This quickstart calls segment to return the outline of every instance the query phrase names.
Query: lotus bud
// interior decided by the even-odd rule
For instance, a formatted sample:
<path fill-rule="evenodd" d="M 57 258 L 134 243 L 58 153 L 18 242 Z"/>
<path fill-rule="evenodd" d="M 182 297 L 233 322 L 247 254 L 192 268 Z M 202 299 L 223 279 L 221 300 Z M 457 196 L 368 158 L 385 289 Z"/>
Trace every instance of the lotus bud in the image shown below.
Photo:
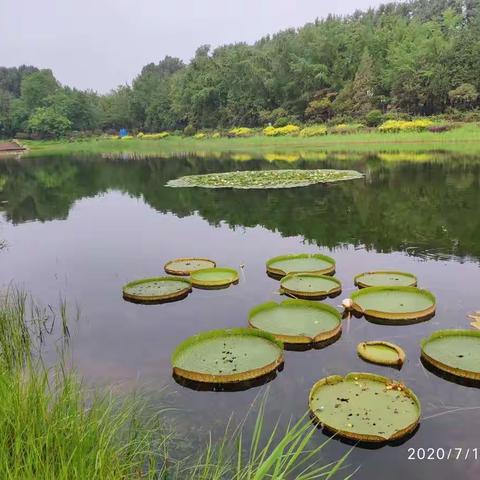
<path fill-rule="evenodd" d="M 347 310 L 351 310 L 353 306 L 353 300 L 349 298 L 342 300 L 342 306 Z"/>

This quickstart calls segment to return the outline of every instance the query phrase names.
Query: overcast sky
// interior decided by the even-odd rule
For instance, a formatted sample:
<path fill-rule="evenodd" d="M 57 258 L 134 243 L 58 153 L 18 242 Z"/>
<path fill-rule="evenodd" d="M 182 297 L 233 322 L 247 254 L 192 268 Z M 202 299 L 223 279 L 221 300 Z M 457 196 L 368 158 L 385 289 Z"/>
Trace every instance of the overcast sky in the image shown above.
<path fill-rule="evenodd" d="M 131 82 L 145 64 L 158 61 L 166 55 L 177 56 L 187 61 L 192 57 L 197 47 L 202 44 L 209 44 L 213 47 L 239 41 L 252 42 L 267 34 L 290 27 L 297 27 L 332 13 L 343 14 L 385 3 L 380 0 L 345 0 L 341 1 L 303 0 L 44 0 L 0 0 L 0 66 L 15 66 L 26 64 L 52 69 L 57 78 L 64 84 L 84 89 L 90 88 L 104 93 L 122 83 Z"/>

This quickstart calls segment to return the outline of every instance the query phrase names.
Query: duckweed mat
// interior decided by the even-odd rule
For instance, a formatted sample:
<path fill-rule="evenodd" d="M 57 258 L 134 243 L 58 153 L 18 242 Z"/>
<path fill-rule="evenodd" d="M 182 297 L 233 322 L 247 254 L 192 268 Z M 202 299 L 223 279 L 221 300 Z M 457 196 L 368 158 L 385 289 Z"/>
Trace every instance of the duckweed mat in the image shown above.
<path fill-rule="evenodd" d="M 171 275 L 190 275 L 194 271 L 202 269 L 212 268 L 216 267 L 216 263 L 210 259 L 200 258 L 179 258 L 170 261 L 165 264 L 164 268 L 166 272 Z"/>
<path fill-rule="evenodd" d="M 336 295 L 341 292 L 341 282 L 334 277 L 319 274 L 309 273 L 299 273 L 285 276 L 280 282 L 280 291 L 285 294 L 301 298 L 312 299 Z"/>
<path fill-rule="evenodd" d="M 363 359 L 369 362 L 381 365 L 390 366 L 401 367 L 405 360 L 406 356 L 404 351 L 397 345 L 383 341 L 371 341 L 367 342 L 361 342 L 357 347 L 357 354 Z"/>
<path fill-rule="evenodd" d="M 249 314 L 249 326 L 271 334 L 286 344 L 313 344 L 329 340 L 337 336 L 341 331 L 341 313 L 329 305 L 306 300 L 289 299 L 279 303 L 271 301 L 254 307 Z"/>
<path fill-rule="evenodd" d="M 283 362 L 283 344 L 267 333 L 247 328 L 237 328 L 204 332 L 189 338 L 180 344 L 173 353 L 172 360 L 174 375 L 197 382 L 218 383 L 241 382 L 255 378 L 261 377 L 276 370 Z"/>
<path fill-rule="evenodd" d="M 419 289 L 415 287 L 369 287 L 353 292 L 351 298 L 353 302 L 353 310 L 358 313 L 373 318 L 394 321 L 419 320 L 427 318 L 435 313 L 436 303 L 434 295 L 426 290 Z"/>
<path fill-rule="evenodd" d="M 309 398 L 309 407 L 314 420 L 322 426 L 344 438 L 368 442 L 387 442 L 397 440 L 414 431 L 419 422 L 421 411 L 420 402 L 414 393 L 402 384 L 385 377 L 368 373 L 350 373 L 343 377 L 335 375 L 321 379 L 312 387 Z"/>
<path fill-rule="evenodd" d="M 423 340 L 421 344 L 421 354 L 423 359 L 438 369 L 445 372 L 460 378 L 475 380 L 480 380 L 480 331 L 470 330 L 441 330 L 433 333 L 430 337 Z"/>
<path fill-rule="evenodd" d="M 357 275 L 354 279 L 355 285 L 361 288 L 380 286 L 417 286 L 417 279 L 415 275 L 406 272 L 386 271 L 378 271 L 374 272 L 367 272 Z"/>
<path fill-rule="evenodd" d="M 266 264 L 267 272 L 272 275 L 282 277 L 288 274 L 299 273 L 315 273 L 324 275 L 329 274 L 333 274 L 335 270 L 335 260 L 327 255 L 319 254 L 291 254 L 289 255 L 278 256 L 268 260 Z"/>
<path fill-rule="evenodd" d="M 284 169 L 282 170 L 238 171 L 198 175 L 183 176 L 177 179 L 171 180 L 167 183 L 167 187 L 191 187 L 214 188 L 255 189 L 273 189 L 301 187 L 319 183 L 330 183 L 363 178 L 363 174 L 359 172 L 351 170 L 318 169 L 304 170 Z"/>
<path fill-rule="evenodd" d="M 210 268 L 198 270 L 191 272 L 190 279 L 193 286 L 201 288 L 223 288 L 239 281 L 239 277 L 238 273 L 235 269 L 214 267 L 216 268 Z"/>
<path fill-rule="evenodd" d="M 143 279 L 131 282 L 125 285 L 122 290 L 124 299 L 135 302 L 143 303 L 170 301 L 183 298 L 191 291 L 192 286 L 189 280 L 171 276 L 162 277 Z"/>

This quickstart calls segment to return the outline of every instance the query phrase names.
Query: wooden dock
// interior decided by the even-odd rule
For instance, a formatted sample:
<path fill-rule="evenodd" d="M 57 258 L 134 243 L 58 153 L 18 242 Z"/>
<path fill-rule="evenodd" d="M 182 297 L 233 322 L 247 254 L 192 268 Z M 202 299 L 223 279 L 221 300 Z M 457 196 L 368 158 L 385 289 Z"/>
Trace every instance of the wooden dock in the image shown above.
<path fill-rule="evenodd" d="M 0 154 L 5 153 L 19 153 L 25 151 L 26 149 L 25 147 L 15 141 L 10 141 L 8 142 L 0 142 Z"/>

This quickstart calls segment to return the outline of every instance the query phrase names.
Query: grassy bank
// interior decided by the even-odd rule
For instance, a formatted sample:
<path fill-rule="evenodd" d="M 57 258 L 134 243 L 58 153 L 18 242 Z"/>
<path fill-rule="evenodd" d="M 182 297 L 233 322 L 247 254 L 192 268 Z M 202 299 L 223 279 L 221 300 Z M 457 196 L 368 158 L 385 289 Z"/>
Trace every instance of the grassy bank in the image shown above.
<path fill-rule="evenodd" d="M 88 391 L 75 372 L 68 368 L 64 348 L 58 362 L 48 369 L 41 359 L 42 342 L 51 326 L 43 311 L 37 308 L 27 311 L 27 297 L 14 291 L 0 301 L 0 478 L 15 480 L 95 480 L 145 479 L 184 480 L 257 480 L 295 478 L 301 480 L 320 478 L 350 478 L 341 468 L 346 457 L 332 463 L 319 464 L 321 445 L 310 449 L 310 439 L 318 433 L 306 418 L 301 419 L 280 434 L 276 431 L 266 435 L 263 419 L 266 402 L 262 403 L 252 435 L 247 438 L 240 428 L 217 443 L 207 441 L 200 453 L 186 459 L 176 459 L 170 456 L 170 435 L 162 426 L 162 412 L 146 411 L 146 402 L 129 398 L 120 400 L 109 393 Z"/>
<path fill-rule="evenodd" d="M 394 152 L 447 151 L 469 154 L 480 153 L 480 126 L 476 124 L 468 124 L 448 131 L 439 133 L 426 131 L 418 132 L 383 133 L 379 131 L 347 134 L 334 134 L 317 137 L 307 137 L 289 136 L 277 137 L 255 136 L 243 138 L 208 138 L 198 139 L 191 137 L 172 136 L 157 140 L 147 140 L 134 138 L 127 140 L 96 138 L 78 141 L 28 141 L 24 143 L 30 148 L 28 155 L 97 154 L 106 154 L 127 152 L 148 155 L 168 156 L 180 153 L 225 153 L 230 152 L 247 154 L 251 153 L 286 152 L 313 152 L 317 151 L 334 152 Z"/>

